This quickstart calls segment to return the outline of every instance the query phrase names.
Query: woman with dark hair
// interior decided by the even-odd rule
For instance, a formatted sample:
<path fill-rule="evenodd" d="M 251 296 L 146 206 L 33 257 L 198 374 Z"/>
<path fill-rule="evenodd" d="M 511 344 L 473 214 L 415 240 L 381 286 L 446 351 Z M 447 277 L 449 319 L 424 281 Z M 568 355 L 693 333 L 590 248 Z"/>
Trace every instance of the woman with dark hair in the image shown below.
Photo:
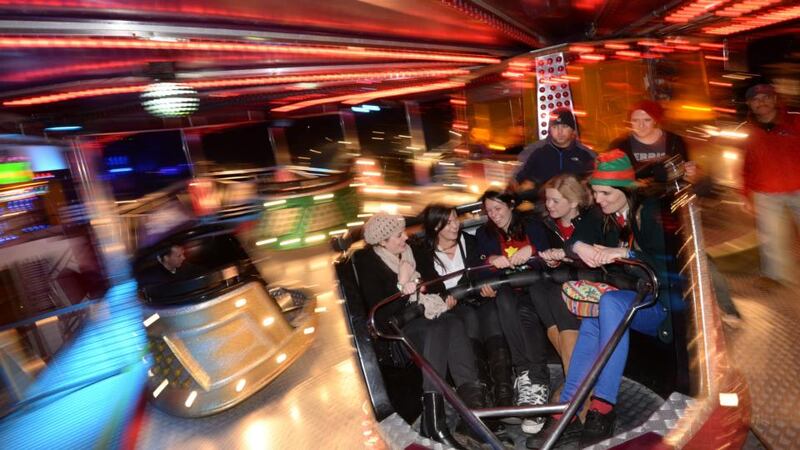
<path fill-rule="evenodd" d="M 549 398 L 549 371 L 547 366 L 545 340 L 542 326 L 526 290 L 505 287 L 496 291 L 487 285 L 480 290 L 483 297 L 495 297 L 501 325 L 511 351 L 512 361 L 516 374 L 514 386 L 516 393 L 515 403 L 518 407 L 546 404 Z M 529 260 L 539 251 L 548 248 L 547 237 L 540 221 L 531 216 L 524 216 L 515 209 L 516 201 L 511 193 L 489 190 L 484 193 L 480 200 L 489 220 L 476 231 L 479 253 L 485 261 L 498 269 L 517 268 L 531 264 Z M 544 417 L 527 418 L 522 421 L 522 431 L 531 434 L 538 433 L 543 427 Z"/>
<path fill-rule="evenodd" d="M 481 381 L 492 387 L 492 398 L 490 404 L 497 406 L 511 406 L 513 401 L 513 393 L 510 352 L 506 343 L 500 323 L 496 304 L 488 299 L 481 297 L 463 300 L 452 310 L 463 319 L 476 357 L 476 363 Z M 461 226 L 454 208 L 438 204 L 431 204 L 424 209 L 422 214 L 424 234 L 419 243 L 412 245 L 418 265 L 418 269 L 424 279 L 432 279 L 468 268 L 483 265 L 475 237 L 461 231 Z M 447 298 L 446 290 L 462 283 L 470 283 L 476 275 L 465 274 L 460 277 L 454 277 L 429 287 L 428 292 L 438 292 L 443 298 Z"/>
<path fill-rule="evenodd" d="M 670 286 L 668 264 L 670 260 L 666 248 L 665 233 L 660 218 L 661 207 L 657 199 L 639 197 L 633 168 L 628 157 L 621 150 L 611 150 L 598 157 L 598 166 L 590 181 L 595 201 L 602 210 L 602 216 L 584 219 L 567 242 L 568 253 L 592 267 L 605 266 L 620 258 L 638 259 L 647 263 L 653 268 L 661 282 L 656 303 L 637 312 L 629 328 L 647 335 L 656 336 L 666 344 L 672 340 L 671 303 L 679 301 L 680 290 Z M 627 290 L 608 291 L 600 297 L 598 317 L 587 317 L 582 320 L 579 334 L 560 400 L 565 403 L 571 399 L 605 344 L 621 322 L 636 293 Z M 628 354 L 629 336 L 627 330 L 601 373 L 595 386 L 582 432 L 578 420 L 572 421 L 562 439 L 575 439 L 580 432 L 581 445 L 589 445 L 612 436 L 616 415 L 614 408 Z"/>
<path fill-rule="evenodd" d="M 479 383 L 475 359 L 461 319 L 449 310 L 456 304 L 452 298 L 445 299 L 434 293 L 418 292 L 417 285 L 420 278 L 413 252 L 406 242 L 405 221 L 401 216 L 378 213 L 371 217 L 364 226 L 364 239 L 368 246 L 354 253 L 353 258 L 362 294 L 367 307 L 371 307 L 385 298 L 400 292 L 409 296 L 405 299 L 396 301 L 377 311 L 376 316 L 376 326 L 390 331 L 389 321 L 395 320 L 421 354 L 426 358 L 441 377 L 445 377 L 449 372 L 457 387 L 456 391 L 468 407 L 473 408 L 484 408 L 485 388 Z M 461 448 L 453 439 L 448 430 L 444 415 L 443 398 L 429 379 L 425 377 L 423 383 L 423 414 L 420 427 L 420 433 L 452 447 Z"/>

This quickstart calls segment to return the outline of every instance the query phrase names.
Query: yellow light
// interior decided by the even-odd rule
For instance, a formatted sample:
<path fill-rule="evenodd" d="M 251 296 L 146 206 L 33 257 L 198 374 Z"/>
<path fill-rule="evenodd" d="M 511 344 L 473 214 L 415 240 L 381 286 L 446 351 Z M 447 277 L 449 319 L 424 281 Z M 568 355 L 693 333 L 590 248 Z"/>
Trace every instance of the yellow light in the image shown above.
<path fill-rule="evenodd" d="M 153 392 L 153 394 L 152 394 L 154 398 L 157 398 L 160 394 L 167 386 L 169 384 L 169 380 L 165 378 Z"/>
<path fill-rule="evenodd" d="M 276 201 L 271 201 L 263 203 L 263 205 L 265 208 L 282 205 L 286 203 L 286 200 L 274 200 Z"/>
<path fill-rule="evenodd" d="M 304 334 L 307 335 L 311 334 L 315 332 L 315 327 L 308 327 L 304 329 Z"/>
<path fill-rule="evenodd" d="M 358 165 L 370 166 L 374 166 L 375 165 L 375 161 L 369 160 L 359 159 L 354 162 Z"/>
<path fill-rule="evenodd" d="M 326 235 L 322 234 L 316 234 L 318 235 L 314 235 L 307 237 L 304 239 L 305 243 L 309 243 L 323 241 L 326 237 Z"/>
<path fill-rule="evenodd" d="M 685 105 L 681 105 L 681 109 L 689 110 L 693 111 L 710 112 L 714 110 L 710 107 L 705 106 Z"/>
<path fill-rule="evenodd" d="M 277 242 L 277 238 L 267 238 L 269 239 L 260 240 L 256 242 L 256 246 L 260 246 L 270 244 Z"/>
<path fill-rule="evenodd" d="M 738 160 L 738 154 L 734 152 L 730 151 L 724 151 L 722 156 L 723 156 L 724 159 L 732 160 L 733 161 Z"/>
<path fill-rule="evenodd" d="M 314 196 L 313 199 L 313 200 L 317 201 L 321 200 L 325 200 L 334 198 L 334 194 L 333 193 L 329 193 L 327 194 L 323 194 Z"/>
<path fill-rule="evenodd" d="M 732 407 L 737 407 L 739 403 L 738 399 L 738 395 L 735 393 L 720 393 L 719 396 L 721 406 Z"/>
<path fill-rule="evenodd" d="M 334 230 L 329 232 L 328 235 L 333 236 L 346 233 L 349 230 L 343 229 L 337 229 L 339 230 Z"/>
<path fill-rule="evenodd" d="M 142 322 L 145 327 L 148 327 L 158 320 L 160 318 L 159 314 L 155 313 Z"/>
<path fill-rule="evenodd" d="M 243 378 L 242 377 L 237 383 L 235 387 L 236 392 L 241 392 L 244 388 L 246 384 L 246 380 Z"/>
<path fill-rule="evenodd" d="M 359 187 L 366 186 L 366 183 L 352 183 L 348 186 L 351 187 Z"/>
<path fill-rule="evenodd" d="M 273 324 L 275 320 L 272 316 L 265 318 L 262 322 L 262 326 L 266 327 L 271 325 Z"/>
<path fill-rule="evenodd" d="M 295 239 L 290 239 L 279 243 L 279 246 L 285 246 L 295 244 L 300 242 L 300 238 L 293 238 Z"/>
<path fill-rule="evenodd" d="M 197 397 L 197 391 L 192 390 L 194 391 L 191 391 L 185 402 L 185 407 L 189 408 L 190 407 L 192 406 L 194 402 Z"/>
<path fill-rule="evenodd" d="M 347 227 L 352 227 L 364 225 L 364 221 L 358 221 L 356 222 L 351 222 L 346 224 Z"/>
<path fill-rule="evenodd" d="M 314 313 L 320 313 L 327 312 L 327 307 L 323 306 L 319 306 L 321 307 L 316 307 L 314 311 L 316 312 Z"/>
<path fill-rule="evenodd" d="M 240 308 L 247 304 L 247 299 L 245 298 L 239 298 L 234 304 L 236 308 Z"/>
<path fill-rule="evenodd" d="M 287 359 L 287 355 L 284 353 L 282 353 L 277 356 L 276 361 L 279 364 L 283 362 Z"/>
<path fill-rule="evenodd" d="M 401 194 L 408 195 L 416 195 L 421 193 L 419 191 L 398 189 L 386 188 L 372 187 L 368 187 L 363 189 L 363 193 L 371 193 L 380 194 L 397 195 Z"/>
<path fill-rule="evenodd" d="M 478 185 L 472 184 L 469 188 L 471 192 L 476 193 L 476 194 L 479 193 L 480 189 Z"/>
<path fill-rule="evenodd" d="M 497 144 L 489 144 L 488 148 L 495 150 L 503 151 L 507 148 L 505 146 Z"/>
<path fill-rule="evenodd" d="M 726 130 L 724 130 L 719 132 L 719 136 L 737 139 L 743 139 L 748 137 L 747 133 L 732 131 Z"/>

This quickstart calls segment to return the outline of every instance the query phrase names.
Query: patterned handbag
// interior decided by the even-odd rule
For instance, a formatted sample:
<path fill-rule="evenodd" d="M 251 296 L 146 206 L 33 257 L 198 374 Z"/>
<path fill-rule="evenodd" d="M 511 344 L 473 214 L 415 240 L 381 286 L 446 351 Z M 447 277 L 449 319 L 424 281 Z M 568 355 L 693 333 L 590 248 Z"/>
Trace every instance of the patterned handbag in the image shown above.
<path fill-rule="evenodd" d="M 563 282 L 562 289 L 562 298 L 571 312 L 577 316 L 582 317 L 597 317 L 599 314 L 599 301 L 601 296 L 607 292 L 617 290 L 616 287 L 603 283 L 583 280 Z"/>

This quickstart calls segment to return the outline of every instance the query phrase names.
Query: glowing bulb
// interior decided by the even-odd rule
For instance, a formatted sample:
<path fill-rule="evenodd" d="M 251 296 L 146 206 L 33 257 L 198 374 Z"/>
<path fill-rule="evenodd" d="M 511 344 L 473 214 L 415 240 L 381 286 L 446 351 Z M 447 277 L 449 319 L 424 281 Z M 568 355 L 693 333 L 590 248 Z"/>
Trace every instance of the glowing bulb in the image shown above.
<path fill-rule="evenodd" d="M 184 84 L 168 82 L 157 82 L 148 86 L 141 95 L 142 105 L 147 112 L 157 117 L 164 118 L 171 118 L 187 116 L 197 111 L 199 104 L 199 99 L 195 90 L 191 87 Z"/>

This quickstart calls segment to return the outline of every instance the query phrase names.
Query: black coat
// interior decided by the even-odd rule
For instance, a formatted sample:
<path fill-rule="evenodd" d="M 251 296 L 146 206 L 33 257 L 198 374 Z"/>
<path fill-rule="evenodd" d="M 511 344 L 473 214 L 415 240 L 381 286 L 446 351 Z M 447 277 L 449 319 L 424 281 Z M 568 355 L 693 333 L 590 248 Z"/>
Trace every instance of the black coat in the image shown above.
<path fill-rule="evenodd" d="M 362 297 L 368 310 L 382 300 L 399 292 L 397 287 L 398 277 L 383 261 L 374 251 L 370 245 L 353 253 L 352 258 L 355 266 Z M 376 317 L 376 324 L 384 329 L 390 318 L 401 313 L 408 303 L 405 298 L 394 302 L 378 310 Z"/>
<path fill-rule="evenodd" d="M 670 298 L 671 290 L 680 289 L 680 286 L 671 286 L 669 274 L 677 272 L 674 256 L 669 253 L 661 213 L 661 205 L 657 198 L 646 198 L 635 209 L 629 218 L 634 239 L 633 251 L 636 259 L 640 260 L 648 264 L 656 273 L 659 283 L 658 302 L 668 314 L 660 327 L 659 338 L 666 342 L 671 341 L 672 337 L 671 317 L 669 313 L 671 309 Z M 572 236 L 566 243 L 567 254 L 574 259 L 579 259 L 572 251 L 573 245 L 578 241 L 588 244 L 598 244 L 610 247 L 618 247 L 620 239 L 620 228 L 613 219 L 603 214 L 599 207 L 595 205 L 586 214 L 583 220 L 578 224 Z M 625 271 L 629 270 L 626 266 Z"/>
<path fill-rule="evenodd" d="M 489 223 L 487 223 L 478 228 L 475 235 L 481 259 L 485 260 L 492 256 L 502 254 L 501 237 L 495 233 Z M 546 230 L 539 219 L 529 215 L 523 218 L 525 225 L 525 232 L 530 242 L 533 246 L 536 252 L 550 248 Z"/>
<path fill-rule="evenodd" d="M 423 281 L 431 280 L 440 277 L 435 268 L 435 254 L 433 249 L 429 248 L 422 240 L 412 243 L 412 248 L 417 266 L 417 270 L 420 274 Z M 458 251 L 462 252 L 466 267 L 476 267 L 485 264 L 478 249 L 478 244 L 475 237 L 467 233 L 461 232 L 459 236 L 464 238 L 464 246 L 462 247 L 459 240 L 459 247 Z M 447 293 L 443 282 L 439 282 L 428 286 L 427 292 L 438 293 L 442 298 L 446 298 Z M 469 282 L 469 279 L 480 279 L 482 274 L 478 273 L 463 275 L 459 279 L 459 284 Z"/>
<path fill-rule="evenodd" d="M 564 248 L 567 240 L 561 233 L 554 219 L 546 215 L 542 220 L 543 225 L 547 231 L 547 235 L 549 246 L 549 248 Z M 579 223 L 583 220 L 585 215 L 594 213 L 592 207 L 590 207 L 580 211 L 579 215 L 572 219 L 572 224 L 577 228 Z"/>

